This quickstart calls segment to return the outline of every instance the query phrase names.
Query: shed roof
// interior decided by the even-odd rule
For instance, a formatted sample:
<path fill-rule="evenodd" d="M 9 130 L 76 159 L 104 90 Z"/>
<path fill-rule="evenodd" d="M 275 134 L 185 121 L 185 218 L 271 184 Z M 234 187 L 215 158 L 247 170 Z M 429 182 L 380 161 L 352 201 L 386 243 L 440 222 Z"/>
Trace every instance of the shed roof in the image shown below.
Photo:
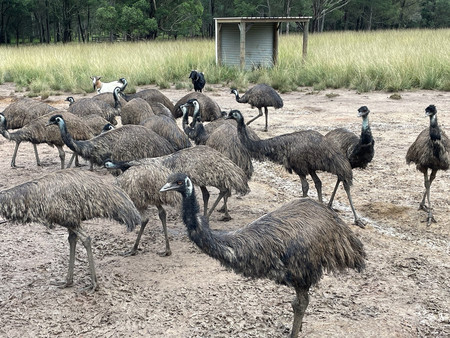
<path fill-rule="evenodd" d="M 297 16 L 299 17 L 233 17 L 215 18 L 215 20 L 219 23 L 229 23 L 250 22 L 309 22 L 309 20 L 313 18 L 309 16 L 307 17 L 303 17 Z"/>

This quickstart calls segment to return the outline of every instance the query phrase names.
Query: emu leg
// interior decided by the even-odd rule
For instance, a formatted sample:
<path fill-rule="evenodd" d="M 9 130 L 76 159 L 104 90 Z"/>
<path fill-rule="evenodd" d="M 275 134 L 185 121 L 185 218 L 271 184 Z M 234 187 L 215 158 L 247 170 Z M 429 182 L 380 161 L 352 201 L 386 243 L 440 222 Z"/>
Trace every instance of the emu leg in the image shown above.
<path fill-rule="evenodd" d="M 332 204 L 336 193 L 340 182 L 340 179 L 338 179 L 336 183 L 335 187 L 329 201 L 328 206 L 331 210 L 332 207 Z"/>
<path fill-rule="evenodd" d="M 57 147 L 58 150 L 61 163 L 61 169 L 64 169 L 65 167 L 65 153 L 62 147 L 58 146 Z"/>
<path fill-rule="evenodd" d="M 219 195 L 208 212 L 207 216 L 208 220 L 210 216 L 212 212 L 213 212 L 217 205 L 223 197 L 227 194 L 228 194 L 228 191 L 221 191 L 220 190 Z"/>
<path fill-rule="evenodd" d="M 267 132 L 268 130 L 268 109 L 267 107 L 263 107 L 265 108 L 264 115 L 265 113 L 265 127 L 263 131 Z"/>
<path fill-rule="evenodd" d="M 427 226 L 430 226 L 432 222 L 436 222 L 433 216 L 432 212 L 432 208 L 430 198 L 430 190 L 431 184 L 435 177 L 437 172 L 437 170 L 433 169 L 430 175 L 430 176 L 429 180 L 426 171 L 424 175 L 425 180 L 426 194 L 427 195 L 428 207 Z"/>
<path fill-rule="evenodd" d="M 350 187 L 348 183 L 344 181 L 343 184 L 353 213 L 354 217 L 354 221 L 355 225 L 359 226 L 359 227 L 363 228 L 365 227 L 365 223 L 358 217 L 353 204 L 351 196 Z"/>
<path fill-rule="evenodd" d="M 36 144 L 33 144 L 33 147 L 35 155 L 37 166 L 41 166 L 41 165 L 38 153 L 37 146 Z"/>
<path fill-rule="evenodd" d="M 66 168 L 70 168 L 74 159 L 76 155 L 77 154 L 73 153 L 70 159 L 68 164 L 67 164 Z"/>
<path fill-rule="evenodd" d="M 231 195 L 228 193 L 223 196 L 224 203 L 222 208 L 224 213 L 224 216 L 219 220 L 224 222 L 228 221 L 232 219 L 230 215 L 229 214 L 227 204 L 228 197 Z"/>
<path fill-rule="evenodd" d="M 12 158 L 11 163 L 11 167 L 13 168 L 17 168 L 16 163 L 15 165 L 15 160 L 17 155 L 18 149 L 21 142 L 20 141 L 16 141 L 16 143 Z"/>
<path fill-rule="evenodd" d="M 314 182 L 317 192 L 318 196 L 318 200 L 321 202 L 323 202 L 322 195 L 322 184 L 320 179 L 314 171 L 310 173 L 310 174 Z"/>
<path fill-rule="evenodd" d="M 77 235 L 73 230 L 69 229 L 68 230 L 69 233 L 68 240 L 70 248 L 69 261 L 68 274 L 67 272 L 66 280 L 61 282 L 53 282 L 50 284 L 63 288 L 67 287 L 71 287 L 73 284 L 73 275 L 75 259 L 75 255 L 77 240 Z"/>
<path fill-rule="evenodd" d="M 259 114 L 252 119 L 247 122 L 246 125 L 248 125 L 255 120 L 263 115 L 261 108 L 258 108 L 259 112 Z"/>
<path fill-rule="evenodd" d="M 142 221 L 141 226 L 134 245 L 132 249 L 123 253 L 122 255 L 125 256 L 129 256 L 136 255 L 137 253 L 141 237 L 147 224 L 149 220 L 148 216 L 147 218 L 146 218 Z"/>
<path fill-rule="evenodd" d="M 309 185 L 307 181 L 306 176 L 302 175 L 299 174 L 300 180 L 301 180 L 303 197 L 308 197 Z"/>
<path fill-rule="evenodd" d="M 165 252 L 162 252 L 158 254 L 161 256 L 169 256 L 171 255 L 171 251 L 170 246 L 168 235 L 166 221 L 166 212 L 164 208 L 160 205 L 157 205 L 159 217 L 163 226 L 163 230 L 165 238 L 165 242 L 166 246 Z"/>
<path fill-rule="evenodd" d="M 291 334 L 291 338 L 297 338 L 299 333 L 302 328 L 302 320 L 307 307 L 309 303 L 309 298 L 308 289 L 296 288 L 296 297 L 292 303 L 293 310 L 294 314 L 294 319 Z"/>
<path fill-rule="evenodd" d="M 90 272 L 91 278 L 91 286 L 90 286 L 85 289 L 89 289 L 92 292 L 96 290 L 98 286 L 96 274 L 95 269 L 94 260 L 92 252 L 91 243 L 91 237 L 85 234 L 79 229 L 76 230 L 72 230 L 75 232 L 85 248 L 86 249 Z"/>
<path fill-rule="evenodd" d="M 207 216 L 208 212 L 208 207 L 209 199 L 210 195 L 209 192 L 206 187 L 202 186 L 201 189 L 203 201 L 204 207 L 204 216 Z"/>

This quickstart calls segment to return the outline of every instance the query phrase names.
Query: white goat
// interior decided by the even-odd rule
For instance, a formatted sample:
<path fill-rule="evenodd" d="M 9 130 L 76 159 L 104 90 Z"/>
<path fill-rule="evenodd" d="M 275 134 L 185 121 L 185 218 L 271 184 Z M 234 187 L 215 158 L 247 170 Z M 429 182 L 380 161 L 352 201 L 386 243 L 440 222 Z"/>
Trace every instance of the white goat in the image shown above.
<path fill-rule="evenodd" d="M 93 84 L 94 90 L 96 90 L 98 94 L 107 92 L 111 92 L 111 94 L 114 90 L 114 88 L 119 87 L 120 87 L 122 91 L 126 82 L 122 78 L 117 81 L 110 82 L 106 83 L 100 82 L 101 76 L 94 76 L 92 77 L 91 77 Z"/>

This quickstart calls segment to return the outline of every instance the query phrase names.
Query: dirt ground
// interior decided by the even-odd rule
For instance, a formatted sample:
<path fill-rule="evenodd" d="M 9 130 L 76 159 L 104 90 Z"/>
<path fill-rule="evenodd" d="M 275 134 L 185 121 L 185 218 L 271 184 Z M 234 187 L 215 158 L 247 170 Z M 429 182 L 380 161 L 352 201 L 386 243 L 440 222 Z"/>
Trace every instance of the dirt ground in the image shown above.
<path fill-rule="evenodd" d="M 93 239 L 93 250 L 100 287 L 94 294 L 79 291 L 90 282 L 85 249 L 81 246 L 77 247 L 74 288 L 58 289 L 50 281 L 65 279 L 69 252 L 66 230 L 61 227 L 49 230 L 42 224 L 0 224 L 0 336 L 5 337 L 259 337 L 288 337 L 293 319 L 291 304 L 294 294 L 293 289 L 275 284 L 268 280 L 249 280 L 224 269 L 219 263 L 200 251 L 188 238 L 178 209 L 168 208 L 168 224 L 173 256 L 161 258 L 157 253 L 164 249 L 164 239 L 156 208 L 151 208 L 151 221 L 142 239 L 139 254 L 132 257 L 121 256 L 134 242 L 137 232 L 129 233 L 119 224 L 101 219 L 85 222 L 84 227 Z M 367 268 L 362 273 L 350 272 L 338 275 L 327 275 L 310 291 L 311 298 L 304 320 L 302 335 L 308 337 L 450 337 L 450 171 L 439 172 L 432 186 L 431 195 L 436 221 L 428 228 L 424 222 L 427 214 L 417 209 L 424 190 L 422 174 L 405 162 L 406 151 L 421 130 L 428 126 L 429 120 L 423 113 L 428 104 L 436 104 L 440 125 L 450 134 L 450 93 L 430 91 L 400 92 L 401 99 L 390 98 L 391 93 L 379 92 L 359 94 L 352 90 L 328 90 L 317 92 L 307 87 L 294 92 L 282 94 L 284 108 L 269 111 L 269 132 L 263 133 L 264 118 L 254 121 L 252 126 L 262 138 L 309 128 L 325 133 L 333 128 L 345 127 L 359 134 L 362 123 L 356 112 L 361 105 L 369 106 L 371 127 L 376 143 L 375 158 L 365 171 L 355 170 L 352 194 L 356 210 L 367 224 L 365 229 L 355 227 L 345 192 L 340 187 L 335 205 L 339 214 L 363 242 L 368 255 Z M 251 192 L 245 196 L 233 196 L 228 200 L 232 221 L 219 223 L 220 213 L 213 212 L 210 225 L 217 229 L 236 229 L 302 194 L 299 178 L 288 173 L 278 164 L 255 162 L 255 172 L 250 182 Z M 16 162 L 22 168 L 12 169 L 10 165 L 14 144 L 0 137 L 0 190 L 59 169 L 60 164 L 57 150 L 46 145 L 38 145 L 42 166 L 37 168 L 31 144 L 21 144 Z M 256 114 L 257 110 L 236 102 L 228 87 L 210 86 L 206 93 L 218 102 L 223 110 L 240 109 L 247 120 Z M 11 98 L 25 95 L 8 83 L 0 86 L 0 112 L 11 102 Z M 335 183 L 335 176 L 321 172 L 325 201 L 329 198 Z M 65 95 L 49 97 L 46 102 L 59 108 L 66 107 Z M 161 90 L 174 102 L 186 94 L 188 90 Z M 96 168 L 95 173 L 115 180 L 103 168 Z M 310 180 L 310 197 L 316 199 L 314 185 Z M 89 170 L 86 163 L 80 170 Z"/>

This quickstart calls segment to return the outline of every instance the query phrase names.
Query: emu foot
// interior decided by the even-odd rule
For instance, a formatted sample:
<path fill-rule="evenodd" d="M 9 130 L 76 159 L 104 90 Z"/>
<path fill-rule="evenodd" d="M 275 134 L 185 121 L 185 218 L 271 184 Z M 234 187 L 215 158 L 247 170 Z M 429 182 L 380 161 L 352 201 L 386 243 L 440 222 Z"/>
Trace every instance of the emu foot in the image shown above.
<path fill-rule="evenodd" d="M 428 213 L 429 212 L 429 208 L 424 204 L 421 203 L 419 206 L 418 210 L 420 210 L 424 211 Z"/>
<path fill-rule="evenodd" d="M 158 252 L 157 254 L 161 257 L 167 257 L 172 255 L 170 254 L 172 254 L 170 249 L 168 250 L 166 250 L 162 252 Z"/>
<path fill-rule="evenodd" d="M 70 282 L 66 281 L 52 281 L 51 280 L 50 285 L 58 286 L 57 287 L 62 289 L 65 288 L 72 287 L 73 285 L 73 281 Z"/>
<path fill-rule="evenodd" d="M 124 252 L 120 254 L 121 256 L 125 257 L 134 256 L 138 253 L 138 249 L 132 248 L 133 249 Z"/>
<path fill-rule="evenodd" d="M 428 214 L 427 220 L 426 218 L 427 226 L 430 226 L 432 222 L 433 223 L 437 223 L 433 215 L 431 213 L 429 216 Z M 421 221 L 424 222 L 426 221 Z"/>
<path fill-rule="evenodd" d="M 354 224 L 364 229 L 366 225 L 366 223 L 362 221 L 362 220 L 358 218 L 357 220 L 356 218 Z"/>
<path fill-rule="evenodd" d="M 225 213 L 226 211 L 225 206 L 220 207 L 222 208 L 215 210 L 220 213 Z"/>
<path fill-rule="evenodd" d="M 228 214 L 225 215 L 221 218 L 218 220 L 221 221 L 226 222 L 231 220 L 233 218 Z"/>

